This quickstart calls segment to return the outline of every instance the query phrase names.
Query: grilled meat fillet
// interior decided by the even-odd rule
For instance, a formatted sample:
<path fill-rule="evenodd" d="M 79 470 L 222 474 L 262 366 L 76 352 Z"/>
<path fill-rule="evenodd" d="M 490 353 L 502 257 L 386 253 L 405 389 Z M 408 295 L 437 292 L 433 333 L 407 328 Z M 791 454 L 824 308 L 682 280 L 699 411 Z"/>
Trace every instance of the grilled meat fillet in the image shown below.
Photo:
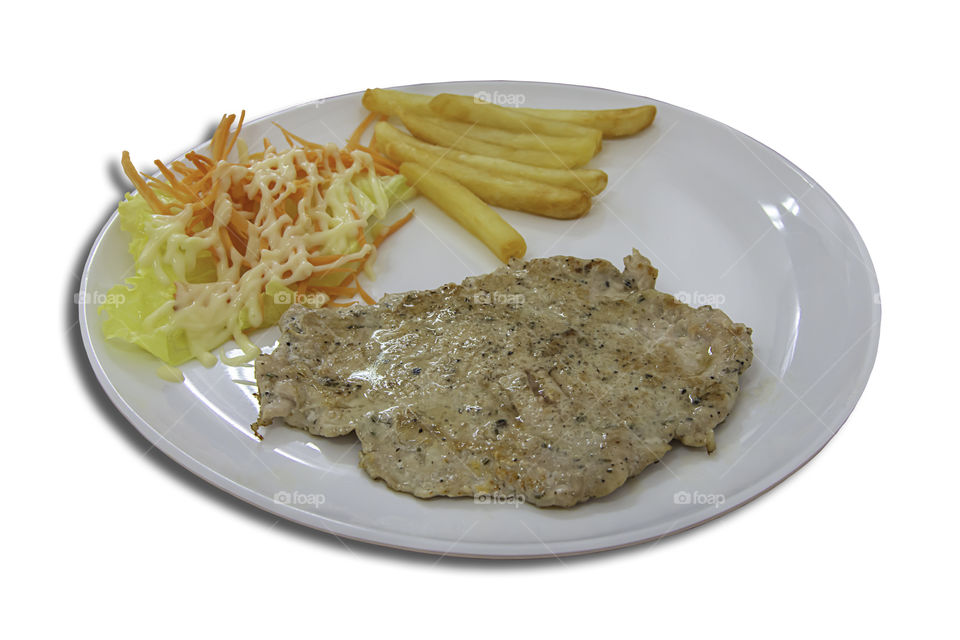
<path fill-rule="evenodd" d="M 726 418 L 738 394 L 740 377 L 752 360 L 751 330 L 709 307 L 692 308 L 655 289 L 656 270 L 636 251 L 625 259 L 623 272 L 606 261 L 562 257 L 517 261 L 492 273 L 435 289 L 387 295 L 377 305 L 344 309 L 291 307 L 282 318 L 279 347 L 255 361 L 261 408 L 258 426 L 278 419 L 323 437 L 356 432 L 361 442 L 361 468 L 394 489 L 421 497 L 489 495 L 519 497 L 538 506 L 567 506 L 608 494 L 665 454 L 675 439 L 688 446 L 714 448 L 713 429 Z"/>

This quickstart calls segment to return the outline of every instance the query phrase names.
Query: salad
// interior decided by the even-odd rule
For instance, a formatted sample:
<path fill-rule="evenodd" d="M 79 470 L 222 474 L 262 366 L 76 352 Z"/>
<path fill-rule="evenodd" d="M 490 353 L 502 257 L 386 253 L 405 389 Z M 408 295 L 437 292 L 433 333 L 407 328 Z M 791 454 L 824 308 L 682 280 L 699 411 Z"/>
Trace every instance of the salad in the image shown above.
<path fill-rule="evenodd" d="M 244 115 L 223 117 L 212 138 L 208 155 L 193 151 L 168 167 L 158 160 L 156 177 L 138 172 L 125 151 L 121 165 L 137 191 L 119 204 L 120 227 L 131 236 L 129 250 L 134 260 L 134 273 L 112 289 L 98 312 L 105 315 L 102 327 L 105 337 L 137 345 L 163 362 L 157 373 L 168 380 L 184 379 L 177 366 L 195 358 L 208 367 L 218 361 L 214 351 L 232 338 L 242 352 L 229 358 L 221 349 L 220 359 L 231 365 L 248 361 L 261 353 L 246 333 L 273 325 L 291 304 L 349 306 L 356 297 L 374 303 L 358 282 L 358 275 L 369 272 L 381 243 L 411 218 L 413 210 L 391 223 L 387 221 L 393 206 L 410 198 L 414 193 L 393 163 L 359 141 L 365 130 L 379 116 L 369 115 L 344 145 L 310 143 L 277 125 L 289 148 L 280 151 L 265 137 L 262 151 L 251 152 L 240 135 Z"/>

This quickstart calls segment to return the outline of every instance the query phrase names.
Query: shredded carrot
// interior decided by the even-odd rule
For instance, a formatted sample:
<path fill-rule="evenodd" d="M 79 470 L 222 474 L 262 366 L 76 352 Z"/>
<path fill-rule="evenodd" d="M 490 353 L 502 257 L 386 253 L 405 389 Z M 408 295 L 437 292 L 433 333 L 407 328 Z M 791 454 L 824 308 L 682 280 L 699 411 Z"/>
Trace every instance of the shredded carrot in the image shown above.
<path fill-rule="evenodd" d="M 332 263 L 344 257 L 344 254 L 334 254 L 336 255 L 318 256 L 312 256 L 308 257 L 308 261 L 315 266 L 320 266 Z"/>
<path fill-rule="evenodd" d="M 213 137 L 211 146 L 212 150 L 212 157 L 216 162 L 225 158 L 225 150 L 227 142 L 226 136 L 229 134 L 230 128 L 236 117 L 234 114 L 223 116 L 220 123 L 215 132 Z"/>
<path fill-rule="evenodd" d="M 376 162 L 394 170 L 398 170 L 398 165 L 397 165 L 379 153 L 371 148 L 366 146 L 358 145 L 356 148 L 369 154 Z"/>
<path fill-rule="evenodd" d="M 154 192 L 161 196 L 172 199 L 177 199 L 177 194 L 174 188 L 170 185 L 164 182 L 158 180 L 143 173 L 141 174 L 147 182 L 148 187 L 154 190 Z"/>
<path fill-rule="evenodd" d="M 280 128 L 285 140 L 290 147 L 296 147 L 295 142 L 285 129 Z"/>
<path fill-rule="evenodd" d="M 272 122 L 285 136 L 288 136 L 306 149 L 315 150 L 324 150 L 326 149 L 325 145 L 312 142 L 305 139 L 290 132 L 276 122 Z"/>
<path fill-rule="evenodd" d="M 346 146 L 347 149 L 353 149 L 358 147 L 361 138 L 366 129 L 372 124 L 377 117 L 377 113 L 371 112 L 364 119 L 355 130 L 347 141 Z"/>
<path fill-rule="evenodd" d="M 383 166 L 375 162 L 375 167 L 377 170 L 378 175 L 391 176 L 397 175 L 399 172 L 398 170 Z"/>
<path fill-rule="evenodd" d="M 412 219 L 414 212 L 412 208 L 410 212 L 390 226 L 380 234 L 376 238 L 373 243 L 375 246 L 379 247 L 382 242 L 388 237 L 394 233 Z"/>
<path fill-rule="evenodd" d="M 370 145 L 361 144 L 362 137 L 372 123 L 386 117 L 371 113 L 355 129 L 343 148 L 315 143 L 294 134 L 274 122 L 290 147 L 304 149 L 300 162 L 305 158 L 317 171 L 296 165 L 296 174 L 283 196 L 274 200 L 273 215 L 269 217 L 261 206 L 261 192 L 249 190 L 251 177 L 232 177 L 226 180 L 216 171 L 236 147 L 246 114 L 242 111 L 238 119 L 233 113 L 222 117 L 211 139 L 209 156 L 193 151 L 168 166 L 159 160 L 154 162 L 160 174 L 155 177 L 139 173 L 125 150 L 121 162 L 123 170 L 154 213 L 171 216 L 189 206 L 193 209 L 184 227 L 186 235 L 193 236 L 210 228 L 214 233 L 210 252 L 214 260 L 235 269 L 234 261 L 239 259 L 241 272 L 255 266 L 258 253 L 272 249 L 269 235 L 261 235 L 263 220 L 270 219 L 274 232 L 284 233 L 287 227 L 299 223 L 296 203 L 303 198 L 312 198 L 319 187 L 321 196 L 335 178 L 335 174 L 353 166 L 357 160 L 352 153 L 358 150 L 369 155 L 371 160 L 363 160 L 363 170 L 382 176 L 398 175 L 398 166 Z M 357 254 L 323 254 L 323 249 L 306 249 L 306 260 L 313 268 L 311 275 L 290 285 L 300 295 L 325 294 L 331 306 L 350 307 L 358 301 L 338 302 L 340 298 L 358 297 L 369 305 L 376 301 L 359 283 L 358 275 L 377 252 L 364 253 L 359 250 L 371 243 L 367 236 L 368 224 L 361 215 L 353 192 L 348 191 L 349 210 L 356 223 Z M 381 232 L 372 242 L 377 247 L 413 217 L 413 210 Z M 245 154 L 243 165 L 262 160 L 274 152 L 272 142 L 264 136 L 262 152 Z M 225 220 L 214 216 L 214 205 L 222 206 L 219 198 L 226 196 L 231 209 Z M 256 242 L 257 251 L 247 252 L 250 241 Z M 319 285 L 313 276 L 321 277 L 330 284 Z M 324 231 L 315 220 L 312 225 L 318 232 Z M 290 278 L 290 270 L 281 277 Z"/>
<path fill-rule="evenodd" d="M 326 293 L 335 295 L 337 297 L 349 297 L 358 294 L 358 287 L 332 286 L 320 287 Z"/>
<path fill-rule="evenodd" d="M 376 301 L 363 289 L 359 282 L 355 282 L 355 286 L 357 291 L 363 300 L 368 304 L 375 304 Z"/>
<path fill-rule="evenodd" d="M 173 172 L 166 167 L 161 161 L 157 160 L 156 159 L 155 164 L 169 184 L 173 191 L 177 192 L 181 199 L 187 199 L 194 198 L 196 195 L 187 188 L 181 181 L 177 179 Z"/>
<path fill-rule="evenodd" d="M 225 156 L 229 154 L 239 137 L 245 116 L 245 110 L 242 110 L 239 119 L 236 129 L 234 134 L 227 145 L 225 151 Z"/>
<path fill-rule="evenodd" d="M 170 208 L 160 201 L 139 174 L 133 164 L 130 158 L 129 152 L 123 150 L 121 162 L 121 165 L 125 173 L 150 206 L 156 213 L 165 214 L 170 214 Z"/>

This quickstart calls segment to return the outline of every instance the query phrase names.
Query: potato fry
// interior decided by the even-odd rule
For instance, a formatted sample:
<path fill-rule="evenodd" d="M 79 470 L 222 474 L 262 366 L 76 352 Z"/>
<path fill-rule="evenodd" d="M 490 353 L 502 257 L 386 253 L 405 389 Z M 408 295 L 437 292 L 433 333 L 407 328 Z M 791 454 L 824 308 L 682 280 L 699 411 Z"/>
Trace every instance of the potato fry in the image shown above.
<path fill-rule="evenodd" d="M 482 242 L 503 262 L 507 263 L 510 258 L 523 256 L 527 250 L 524 238 L 494 210 L 463 185 L 439 172 L 429 170 L 421 164 L 406 162 L 400 165 L 399 171 L 408 180 L 411 185 Z"/>
<path fill-rule="evenodd" d="M 434 115 L 429 107 L 430 96 L 385 89 L 367 89 L 364 93 L 362 100 L 362 105 L 370 111 L 390 116 L 397 116 L 401 110 L 428 115 Z"/>
<path fill-rule="evenodd" d="M 413 135 L 427 142 L 464 151 L 542 167 L 561 168 L 574 168 L 583 164 L 580 159 L 571 157 L 569 155 L 529 149 L 516 149 L 479 140 L 445 127 L 437 123 L 442 121 L 436 118 L 420 116 L 402 109 L 398 117 Z"/>
<path fill-rule="evenodd" d="M 586 164 L 600 149 L 592 137 L 567 137 L 506 130 L 432 116 L 433 123 L 469 137 L 502 146 L 518 149 L 530 149 L 544 151 L 573 159 L 579 164 Z"/>
<path fill-rule="evenodd" d="M 584 191 L 591 195 L 597 195 L 605 188 L 608 180 L 606 172 L 596 169 L 555 169 L 535 166 L 467 152 L 431 144 L 408 135 L 387 122 L 379 122 L 375 128 L 375 137 L 378 147 L 383 147 L 384 143 L 391 142 L 401 143 L 437 155 L 441 155 L 454 161 L 505 177 L 523 178 L 534 181 Z"/>
<path fill-rule="evenodd" d="M 436 154 L 401 143 L 391 141 L 380 145 L 388 157 L 398 163 L 413 162 L 426 166 L 430 172 L 438 171 L 461 183 L 488 204 L 505 208 L 554 218 L 565 219 L 580 217 L 589 211 L 591 204 L 589 196 L 584 192 L 514 177 L 503 177 L 447 158 L 440 154 Z"/>
<path fill-rule="evenodd" d="M 655 118 L 657 111 L 655 105 L 644 105 L 639 107 L 601 110 L 573 110 L 521 107 L 511 107 L 510 111 L 549 120 L 564 122 L 582 127 L 601 130 L 603 139 L 627 136 L 638 132 L 649 126 Z M 393 90 L 377 89 L 369 89 L 364 94 L 363 103 L 369 110 L 394 116 L 401 107 L 414 112 L 427 113 L 431 109 L 431 96 Z M 472 96 L 457 96 L 458 98 L 476 102 Z"/>
<path fill-rule="evenodd" d="M 507 130 L 555 136 L 586 137 L 594 141 L 596 148 L 600 148 L 602 134 L 600 130 L 557 120 L 547 119 L 521 112 L 515 109 L 478 101 L 471 97 L 451 94 L 440 94 L 431 99 L 429 107 L 439 115 L 451 119 L 474 123 Z"/>
<path fill-rule="evenodd" d="M 655 105 L 645 105 L 641 107 L 604 110 L 567 110 L 518 107 L 516 110 L 537 117 L 566 122 L 602 130 L 604 138 L 622 137 L 634 134 L 648 127 L 653 121 L 657 112 Z"/>

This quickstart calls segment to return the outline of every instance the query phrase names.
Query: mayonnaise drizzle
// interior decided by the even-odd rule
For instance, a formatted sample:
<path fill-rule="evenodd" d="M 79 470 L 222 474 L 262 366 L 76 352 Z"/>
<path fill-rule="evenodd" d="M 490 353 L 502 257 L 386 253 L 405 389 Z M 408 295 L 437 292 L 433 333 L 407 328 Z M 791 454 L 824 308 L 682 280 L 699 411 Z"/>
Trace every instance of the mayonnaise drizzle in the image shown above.
<path fill-rule="evenodd" d="M 352 182 L 361 172 L 375 178 L 374 162 L 366 152 L 352 151 L 353 164 L 346 168 L 335 145 L 329 145 L 324 155 L 337 159 L 335 170 L 307 158 L 306 149 L 297 148 L 278 153 L 272 146 L 266 150 L 263 159 L 244 165 L 221 161 L 211 172 L 219 193 L 212 207 L 212 223 L 191 235 L 186 232 L 198 204 L 188 204 L 172 215 L 154 216 L 155 228 L 144 245 L 140 259 L 150 263 L 160 279 L 175 286 L 175 299 L 150 315 L 158 318 L 173 305 L 173 321 L 189 337 L 191 355 L 209 367 L 216 359 L 208 350 L 232 338 L 243 353 L 229 358 L 221 353 L 221 360 L 234 366 L 259 355 L 259 349 L 244 335 L 244 329 L 263 325 L 263 296 L 269 283 L 291 287 L 314 275 L 376 253 L 372 242 L 358 248 L 356 238 L 374 223 L 365 212 L 373 210 L 378 217 L 385 215 L 389 202 L 384 189 L 373 189 L 373 200 Z M 188 274 L 194 272 L 204 255 L 216 257 L 210 267 L 216 271 L 212 282 L 188 282 Z M 223 233 L 235 233 L 230 225 L 245 225 L 247 243 L 243 255 L 229 242 L 222 242 Z M 239 185 L 250 200 L 260 199 L 257 211 L 245 211 L 236 206 L 230 195 Z M 317 267 L 308 260 L 312 256 L 323 256 L 345 254 L 337 261 Z M 177 379 L 177 370 L 171 367 L 160 372 L 165 379 Z M 322 305 L 329 299 L 321 294 L 313 299 L 315 304 Z"/>

